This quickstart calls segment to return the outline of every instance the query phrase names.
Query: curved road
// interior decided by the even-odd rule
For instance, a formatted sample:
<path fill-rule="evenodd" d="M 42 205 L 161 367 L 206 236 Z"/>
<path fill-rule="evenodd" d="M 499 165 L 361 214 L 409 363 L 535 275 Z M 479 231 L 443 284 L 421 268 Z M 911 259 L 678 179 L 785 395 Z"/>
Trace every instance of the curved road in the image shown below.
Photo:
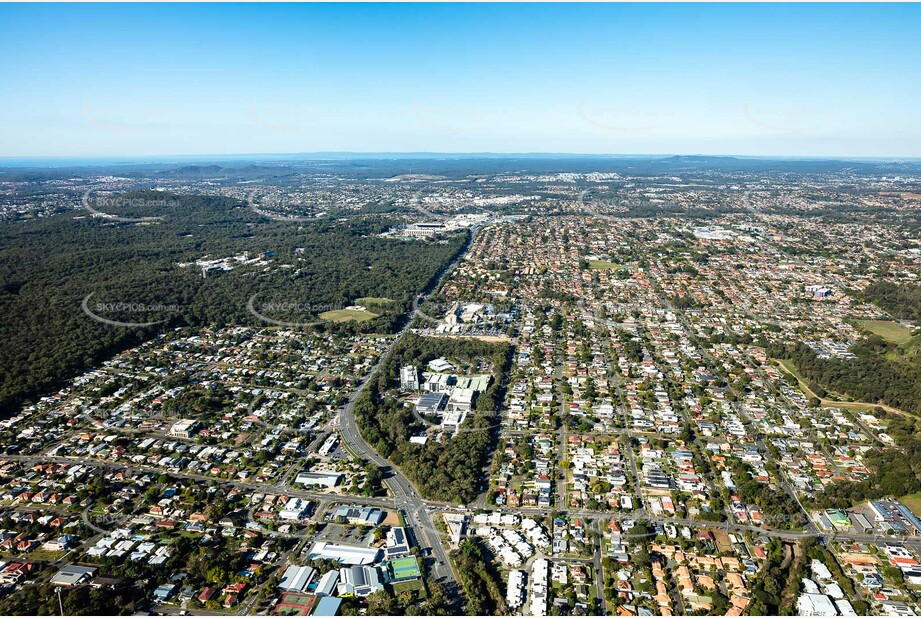
<path fill-rule="evenodd" d="M 388 350 L 380 356 L 373 369 L 352 394 L 340 414 L 339 432 L 344 444 L 355 454 L 372 462 L 383 470 L 386 483 L 393 495 L 397 508 L 403 511 L 407 525 L 411 527 L 421 548 L 429 548 L 435 563 L 431 570 L 435 580 L 445 589 L 446 596 L 450 598 L 461 598 L 461 592 L 457 575 L 441 541 L 425 502 L 411 481 L 395 466 L 366 443 L 358 430 L 354 415 L 354 404 L 367 387 L 371 380 L 376 379 L 380 367 L 404 334 L 408 331 L 416 316 L 420 311 L 419 307 L 425 295 L 420 294 L 413 306 L 405 324 L 395 337 Z M 466 254 L 467 249 L 480 229 L 476 226 L 471 229 L 469 240 L 455 258 L 437 278 L 431 289 L 436 290 L 440 284 L 453 270 L 456 265 Z"/>

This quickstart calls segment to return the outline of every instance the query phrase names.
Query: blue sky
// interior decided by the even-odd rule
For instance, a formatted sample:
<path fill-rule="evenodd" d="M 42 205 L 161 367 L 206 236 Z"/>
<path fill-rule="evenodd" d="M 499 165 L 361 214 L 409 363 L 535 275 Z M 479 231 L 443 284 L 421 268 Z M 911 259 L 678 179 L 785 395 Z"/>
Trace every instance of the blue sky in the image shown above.
<path fill-rule="evenodd" d="M 317 152 L 326 151 L 532 152 L 921 157 L 921 5 L 842 4 L 742 5 L 637 4 L 289 5 L 4 5 L 0 10 L 0 156 L 125 156 Z"/>

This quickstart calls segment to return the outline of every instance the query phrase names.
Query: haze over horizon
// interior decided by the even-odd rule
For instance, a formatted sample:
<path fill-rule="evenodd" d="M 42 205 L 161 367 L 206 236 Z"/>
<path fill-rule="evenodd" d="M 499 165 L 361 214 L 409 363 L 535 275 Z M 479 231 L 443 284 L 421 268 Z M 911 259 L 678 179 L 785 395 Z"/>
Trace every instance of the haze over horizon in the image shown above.
<path fill-rule="evenodd" d="M 921 156 L 919 67 L 921 10 L 917 5 L 343 5 L 234 5 L 1 5 L 0 78 L 6 86 L 0 94 L 0 157 L 5 159 L 295 156 L 313 153 L 549 154 L 714 155 L 770 157 L 912 158 Z"/>
<path fill-rule="evenodd" d="M 99 156 L 42 156 L 0 157 L 0 169 L 33 168 L 62 168 L 105 165 L 116 166 L 206 164 L 274 163 L 285 164 L 295 164 L 300 162 L 389 160 L 396 161 L 479 160 L 540 160 L 651 161 L 671 159 L 720 161 L 747 160 L 757 161 L 822 162 L 900 163 L 915 164 L 921 162 L 921 157 L 906 156 L 902 157 L 871 156 L 771 155 L 676 153 L 643 154 L 629 153 L 565 153 L 539 152 L 517 153 L 489 152 L 320 152 L 204 154 Z"/>

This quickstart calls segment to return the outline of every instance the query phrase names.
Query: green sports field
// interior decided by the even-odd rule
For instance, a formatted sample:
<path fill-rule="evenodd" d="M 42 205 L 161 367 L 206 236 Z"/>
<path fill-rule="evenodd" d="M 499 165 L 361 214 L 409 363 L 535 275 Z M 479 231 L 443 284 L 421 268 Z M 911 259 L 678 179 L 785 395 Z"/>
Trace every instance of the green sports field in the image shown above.
<path fill-rule="evenodd" d="M 869 320 L 859 321 L 860 326 L 868 331 L 873 333 L 892 343 L 899 345 L 905 345 L 912 337 L 912 333 L 909 329 L 894 321 Z"/>
<path fill-rule="evenodd" d="M 379 315 L 368 311 L 363 311 L 352 309 L 341 309 L 322 313 L 318 316 L 322 319 L 333 322 L 338 323 L 350 321 L 356 321 L 361 322 L 370 320 L 375 318 Z"/>

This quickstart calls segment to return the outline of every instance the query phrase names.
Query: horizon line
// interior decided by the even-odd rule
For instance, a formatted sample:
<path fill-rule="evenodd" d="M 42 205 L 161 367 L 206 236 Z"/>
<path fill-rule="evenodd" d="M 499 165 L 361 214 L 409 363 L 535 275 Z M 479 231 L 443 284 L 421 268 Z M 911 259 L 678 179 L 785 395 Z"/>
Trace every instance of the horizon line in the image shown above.
<path fill-rule="evenodd" d="M 773 155 L 728 153 L 714 154 L 692 153 L 598 153 L 541 151 L 519 152 L 481 151 L 325 151 L 235 153 L 231 154 L 105 155 L 34 155 L 12 156 L 0 155 L 0 167 L 15 163 L 66 162 L 97 162 L 133 164 L 148 162 L 159 162 L 164 163 L 185 159 L 214 160 L 241 160 L 259 158 L 296 158 L 315 157 L 319 160 L 333 158 L 345 159 L 376 158 L 405 158 L 409 157 L 430 158 L 514 158 L 518 157 L 535 158 L 628 158 L 632 159 L 709 158 L 791 161 L 822 161 L 921 162 L 921 156 L 820 155 Z"/>

